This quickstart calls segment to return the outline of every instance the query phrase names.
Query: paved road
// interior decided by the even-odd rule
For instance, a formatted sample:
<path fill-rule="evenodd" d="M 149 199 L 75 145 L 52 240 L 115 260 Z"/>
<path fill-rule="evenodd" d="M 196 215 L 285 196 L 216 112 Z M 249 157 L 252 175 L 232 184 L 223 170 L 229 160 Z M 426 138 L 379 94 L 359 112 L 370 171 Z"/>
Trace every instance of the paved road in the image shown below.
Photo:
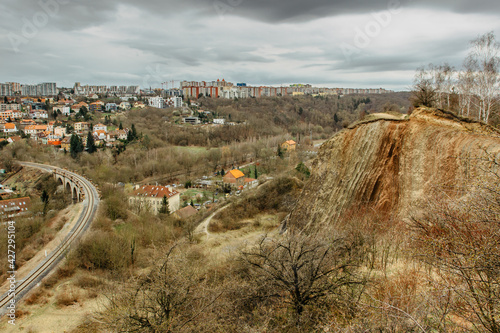
<path fill-rule="evenodd" d="M 84 191 L 83 209 L 81 215 L 73 228 L 69 232 L 58 247 L 49 254 L 43 262 L 25 276 L 16 276 L 15 299 L 17 302 L 42 280 L 45 276 L 51 272 L 64 257 L 66 253 L 75 240 L 81 237 L 88 228 L 95 216 L 99 203 L 99 194 L 95 186 L 87 179 L 77 174 L 57 167 L 41 164 L 26 162 L 19 162 L 19 164 L 28 167 L 39 169 L 45 172 L 52 172 L 56 170 L 60 173 L 64 173 L 68 176 L 72 176 L 79 184 Z M 6 306 L 9 305 L 12 298 L 12 293 L 8 292 L 0 297 L 0 315 L 7 312 Z"/>

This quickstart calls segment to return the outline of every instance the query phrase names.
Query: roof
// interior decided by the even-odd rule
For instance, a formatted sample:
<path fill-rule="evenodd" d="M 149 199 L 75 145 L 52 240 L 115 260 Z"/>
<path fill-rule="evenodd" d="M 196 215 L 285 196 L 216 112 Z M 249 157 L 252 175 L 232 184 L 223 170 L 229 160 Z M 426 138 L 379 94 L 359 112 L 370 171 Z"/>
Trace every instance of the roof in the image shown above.
<path fill-rule="evenodd" d="M 102 135 L 106 135 L 106 131 L 102 130 L 98 130 L 94 131 L 94 134 L 98 135 L 99 137 L 102 133 Z"/>
<path fill-rule="evenodd" d="M 168 198 L 172 197 L 180 193 L 175 190 L 170 190 L 168 187 L 160 186 L 144 185 L 135 190 L 133 193 L 134 196 L 148 197 L 157 198 L 162 198 L 165 196 Z"/>
<path fill-rule="evenodd" d="M 228 173 L 232 175 L 233 177 L 237 179 L 245 176 L 244 175 L 240 170 L 239 170 L 235 169 L 228 172 Z"/>
<path fill-rule="evenodd" d="M 6 123 L 5 125 L 5 129 L 15 129 L 16 127 L 14 123 Z"/>
<path fill-rule="evenodd" d="M 296 143 L 296 142 L 292 140 L 289 140 L 284 143 L 288 143 L 290 145 L 295 145 Z"/>
<path fill-rule="evenodd" d="M 47 125 L 29 125 L 25 127 L 25 131 L 28 130 L 39 130 L 43 131 L 47 130 Z"/>
<path fill-rule="evenodd" d="M 0 211 L 6 212 L 19 211 L 23 212 L 24 211 L 28 211 L 29 207 L 31 203 L 31 199 L 28 197 L 24 197 L 20 198 L 3 200 L 0 201 Z"/>
<path fill-rule="evenodd" d="M 193 215 L 194 215 L 198 212 L 196 208 L 195 208 L 190 205 L 176 211 L 176 213 L 179 217 L 180 219 L 184 219 L 188 218 Z"/>

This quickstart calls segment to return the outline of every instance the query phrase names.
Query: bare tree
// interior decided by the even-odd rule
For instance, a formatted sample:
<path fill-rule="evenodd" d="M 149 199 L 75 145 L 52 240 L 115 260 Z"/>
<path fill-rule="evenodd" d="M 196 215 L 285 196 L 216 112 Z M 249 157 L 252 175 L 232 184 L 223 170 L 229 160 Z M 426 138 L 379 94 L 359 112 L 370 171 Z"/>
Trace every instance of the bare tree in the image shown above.
<path fill-rule="evenodd" d="M 471 42 L 472 46 L 469 54 L 464 63 L 465 71 L 473 73 L 474 79 L 473 91 L 477 98 L 477 106 L 479 119 L 487 123 L 490 119 L 494 104 L 497 103 L 499 94 L 500 84 L 499 70 L 500 68 L 500 45 L 496 40 L 493 32 L 489 32 L 479 37 Z"/>
<path fill-rule="evenodd" d="M 486 172 L 482 177 L 473 187 L 469 188 L 463 199 L 450 201 L 438 200 L 427 205 L 425 215 L 413 220 L 416 233 L 416 243 L 420 259 L 431 267 L 435 268 L 433 279 L 436 285 L 440 285 L 443 291 L 451 291 L 452 295 L 455 300 L 450 306 L 451 311 L 446 310 L 444 313 L 458 316 L 475 327 L 479 331 L 500 332 L 500 198 L 500 187 L 499 160 L 490 156 L 487 165 L 483 168 Z"/>
<path fill-rule="evenodd" d="M 444 64 L 438 67 L 438 75 L 440 82 L 441 89 L 440 90 L 441 93 L 445 95 L 440 97 L 441 108 L 445 104 L 441 101 L 444 97 L 446 101 L 446 105 L 447 109 L 450 109 L 450 97 L 453 91 L 455 74 L 455 68 L 446 62 Z"/>
<path fill-rule="evenodd" d="M 297 324 L 306 306 L 315 304 L 333 296 L 352 304 L 356 301 L 353 290 L 358 287 L 362 288 L 366 282 L 358 273 L 357 269 L 363 257 L 363 245 L 359 240 L 348 240 L 344 238 L 329 239 L 316 234 L 310 236 L 288 232 L 280 239 L 263 237 L 257 245 L 249 251 L 243 252 L 241 257 L 244 262 L 250 266 L 250 273 L 256 284 L 266 286 L 261 297 L 276 297 L 291 305 Z M 349 305 L 342 309 L 348 312 Z"/>
<path fill-rule="evenodd" d="M 411 99 L 412 103 L 415 107 L 425 106 L 430 107 L 434 107 L 438 100 L 438 90 L 435 85 L 434 82 L 433 70 L 429 71 L 424 67 L 420 67 L 415 75 Z M 430 67 L 433 68 L 432 64 Z"/>
<path fill-rule="evenodd" d="M 174 255 L 174 246 L 167 253 L 163 263 L 155 268 L 148 274 L 142 277 L 119 296 L 111 298 L 107 310 L 102 316 L 101 320 L 107 324 L 108 328 L 118 332 L 170 332 L 193 331 L 187 327 L 207 309 L 212 306 L 222 293 L 212 293 L 207 286 L 207 280 L 197 269 L 196 265 L 190 265 L 182 255 Z"/>
<path fill-rule="evenodd" d="M 459 114 L 463 116 L 472 117 L 472 109 L 471 111 L 472 104 L 474 83 L 474 74 L 470 68 L 464 70 L 458 74 L 457 88 L 457 92 L 459 96 Z"/>

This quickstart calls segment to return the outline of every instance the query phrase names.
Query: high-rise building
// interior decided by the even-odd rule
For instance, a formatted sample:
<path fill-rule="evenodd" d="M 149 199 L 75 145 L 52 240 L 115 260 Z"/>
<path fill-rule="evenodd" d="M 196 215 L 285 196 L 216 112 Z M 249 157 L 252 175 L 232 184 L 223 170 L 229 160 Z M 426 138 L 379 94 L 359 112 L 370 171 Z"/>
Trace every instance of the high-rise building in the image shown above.
<path fill-rule="evenodd" d="M 12 93 L 14 94 L 19 93 L 20 95 L 21 91 L 21 85 L 20 83 L 12 82 L 8 82 L 6 83 L 11 85 Z"/>
<path fill-rule="evenodd" d="M 54 96 L 58 94 L 58 89 L 57 91 L 56 83 L 40 83 L 42 84 L 32 85 L 21 85 L 21 92 L 23 96 Z"/>
<path fill-rule="evenodd" d="M 10 84 L 6 83 L 7 84 L 0 84 L 0 96 L 12 96 L 13 94 L 12 90 L 12 86 Z"/>

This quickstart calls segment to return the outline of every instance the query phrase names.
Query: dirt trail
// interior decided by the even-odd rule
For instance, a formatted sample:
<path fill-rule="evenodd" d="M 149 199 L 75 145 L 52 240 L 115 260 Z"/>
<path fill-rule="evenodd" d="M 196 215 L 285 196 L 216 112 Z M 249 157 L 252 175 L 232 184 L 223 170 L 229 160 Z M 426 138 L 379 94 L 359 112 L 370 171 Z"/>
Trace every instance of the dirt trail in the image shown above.
<path fill-rule="evenodd" d="M 197 226 L 194 232 L 196 234 L 200 233 L 204 233 L 207 235 L 207 239 L 209 238 L 210 234 L 208 230 L 208 227 L 213 217 L 220 212 L 228 207 L 230 205 L 227 205 L 219 209 L 213 213 L 203 221 Z"/>

